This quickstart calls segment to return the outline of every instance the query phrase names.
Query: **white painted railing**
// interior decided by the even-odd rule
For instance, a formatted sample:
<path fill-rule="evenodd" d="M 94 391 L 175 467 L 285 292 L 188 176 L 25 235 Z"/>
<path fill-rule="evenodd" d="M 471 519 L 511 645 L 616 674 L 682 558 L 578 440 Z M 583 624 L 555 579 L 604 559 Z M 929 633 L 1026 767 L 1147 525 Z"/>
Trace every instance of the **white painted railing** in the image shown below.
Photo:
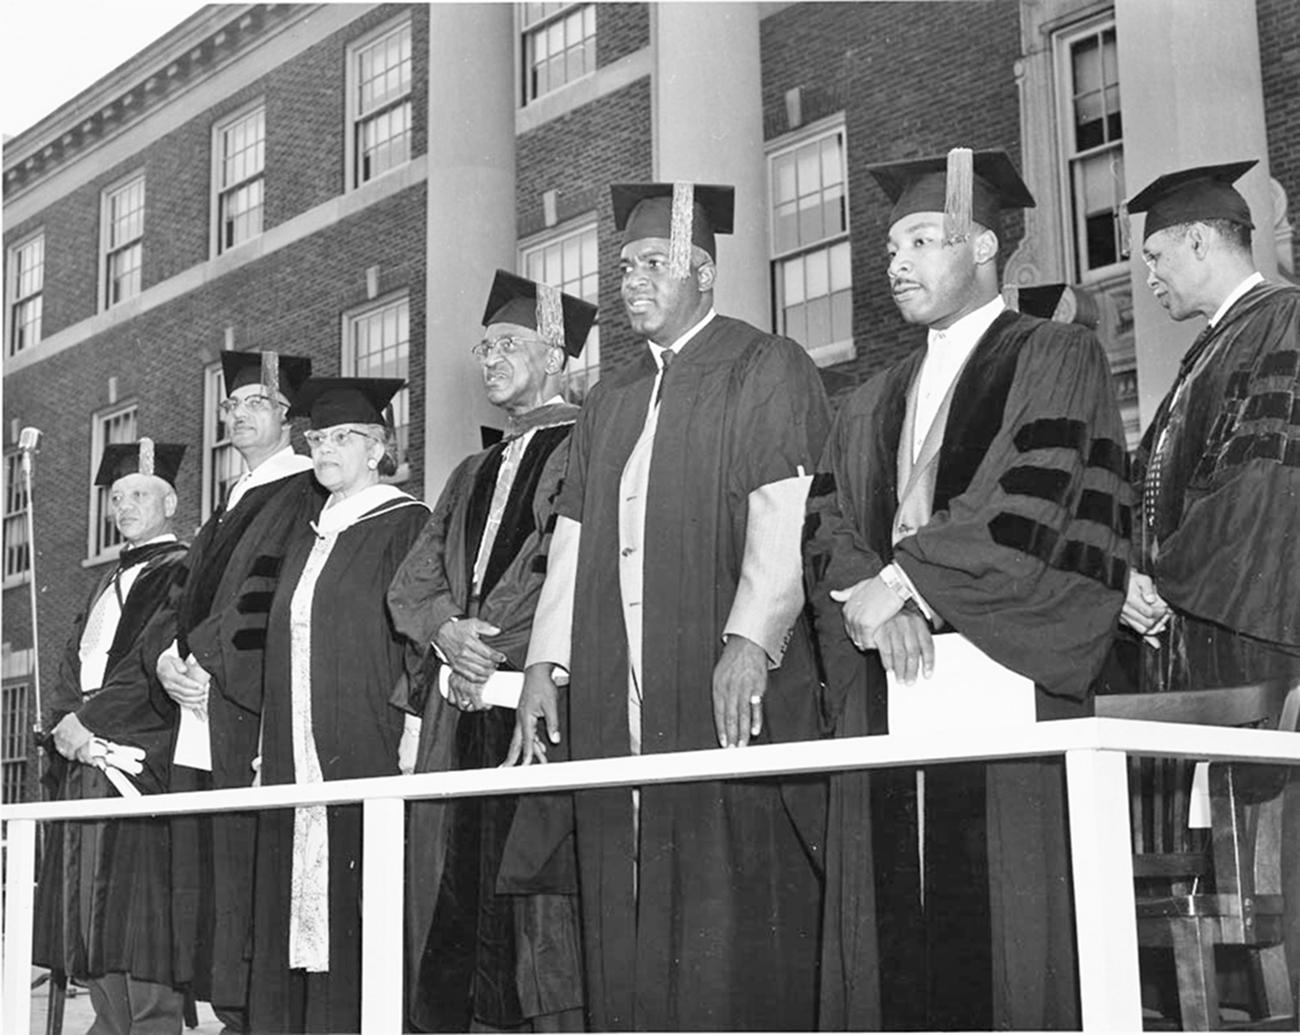
<path fill-rule="evenodd" d="M 1073 719 L 1033 725 L 985 729 L 956 736 L 886 736 L 579 761 L 509 769 L 491 769 L 118 799 L 34 803 L 6 806 L 0 812 L 6 827 L 2 1030 L 21 1034 L 30 1031 L 30 983 L 36 829 L 38 821 L 204 812 L 363 802 L 365 847 L 362 1000 L 362 1031 L 368 1035 L 387 1035 L 402 1029 L 404 801 L 747 777 L 1054 755 L 1065 756 L 1083 1027 L 1093 1031 L 1141 1031 L 1141 1017 L 1126 757 L 1130 755 L 1300 764 L 1300 734 L 1114 719 Z"/>

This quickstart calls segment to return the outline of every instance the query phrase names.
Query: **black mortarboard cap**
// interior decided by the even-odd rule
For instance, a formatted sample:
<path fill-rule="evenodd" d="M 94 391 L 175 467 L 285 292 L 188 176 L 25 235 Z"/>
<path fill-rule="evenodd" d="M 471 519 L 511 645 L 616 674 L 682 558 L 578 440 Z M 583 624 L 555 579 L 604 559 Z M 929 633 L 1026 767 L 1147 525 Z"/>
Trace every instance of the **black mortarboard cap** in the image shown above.
<path fill-rule="evenodd" d="M 1019 312 L 1049 320 L 1052 320 L 1067 286 L 1063 283 L 1022 286 L 1017 289 L 1017 301 Z"/>
<path fill-rule="evenodd" d="M 485 327 L 493 323 L 511 323 L 534 329 L 549 343 L 561 345 L 570 356 L 579 356 L 598 311 L 595 305 L 560 291 L 556 288 L 498 269 L 485 307 L 482 322 Z"/>
<path fill-rule="evenodd" d="M 728 185 L 696 184 L 681 181 L 674 183 L 649 183 L 615 184 L 610 187 L 616 229 L 623 232 L 623 243 L 654 237 L 668 239 L 680 253 L 684 249 L 689 263 L 689 245 L 698 246 L 716 260 L 716 234 L 732 234 L 734 227 L 735 188 Z"/>
<path fill-rule="evenodd" d="M 250 384 L 262 384 L 270 388 L 274 384 L 279 392 L 292 404 L 302 384 L 309 378 L 311 371 L 311 359 L 269 351 L 221 351 L 221 358 L 226 396 L 231 395 L 237 388 Z"/>
<path fill-rule="evenodd" d="M 973 221 L 994 230 L 1000 227 L 1000 211 L 1007 209 L 1035 207 L 1036 202 L 1004 150 L 969 151 L 958 147 L 945 154 L 872 165 L 866 167 L 893 203 L 889 219 L 890 226 L 905 216 L 918 212 L 952 213 L 954 205 L 949 188 L 949 171 L 953 166 L 964 167 L 970 182 L 969 195 L 963 189 L 956 205 Z M 969 159 L 959 158 L 958 152 L 965 152 Z M 962 227 L 958 233 L 970 232 Z"/>
<path fill-rule="evenodd" d="M 1257 159 L 1202 166 L 1161 175 L 1126 203 L 1129 214 L 1146 213 L 1143 231 L 1143 240 L 1168 227 L 1184 223 L 1214 219 L 1225 219 L 1253 229 L 1250 210 L 1245 198 L 1231 185 L 1257 163 Z"/>
<path fill-rule="evenodd" d="M 174 487 L 181 462 L 186 448 L 185 444 L 157 443 L 146 436 L 134 443 L 114 443 L 105 446 L 94 484 L 98 486 L 110 486 L 120 478 L 137 473 L 159 477 Z"/>
<path fill-rule="evenodd" d="M 400 378 L 320 378 L 308 379 L 298 391 L 297 398 L 289 411 L 289 416 L 309 416 L 312 429 L 331 427 L 343 423 L 359 423 L 392 426 L 385 411 L 394 395 L 406 384 Z"/>

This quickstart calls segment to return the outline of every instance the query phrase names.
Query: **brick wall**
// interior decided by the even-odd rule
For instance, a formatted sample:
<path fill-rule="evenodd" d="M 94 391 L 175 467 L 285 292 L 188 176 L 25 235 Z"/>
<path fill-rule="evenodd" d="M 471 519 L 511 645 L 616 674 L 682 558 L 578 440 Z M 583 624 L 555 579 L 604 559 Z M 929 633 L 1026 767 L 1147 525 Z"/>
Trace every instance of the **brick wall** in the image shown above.
<path fill-rule="evenodd" d="M 763 108 L 766 140 L 776 141 L 789 131 L 785 107 L 786 90 L 802 87 L 803 124 L 843 111 L 847 139 L 854 292 L 853 321 L 857 358 L 823 372 L 833 398 L 840 398 L 881 368 L 907 354 L 924 339 L 918 329 L 903 323 L 886 289 L 887 200 L 865 168 L 867 164 L 941 152 L 960 143 L 977 148 L 1005 148 L 1019 164 L 1019 107 L 1012 67 L 1019 54 L 1019 9 L 1016 0 L 992 0 L 986 3 L 795 4 L 761 22 Z M 1005 221 L 1001 254 L 1010 257 L 1022 233 L 1022 223 L 1018 215 Z"/>
<path fill-rule="evenodd" d="M 225 327 L 232 327 L 238 347 L 265 347 L 312 356 L 316 373 L 335 376 L 340 369 L 342 313 L 367 301 L 366 269 L 378 265 L 380 295 L 407 287 L 411 303 L 412 421 L 416 429 L 423 426 L 425 251 L 425 188 L 420 184 L 378 203 L 363 212 L 226 275 L 178 299 L 5 378 L 6 416 L 45 431 L 35 476 L 37 572 L 41 588 L 42 682 L 49 688 L 70 622 L 103 569 L 81 567 L 86 554 L 92 415 L 109 405 L 108 378 L 117 377 L 118 401 L 137 401 L 141 431 L 157 439 L 189 445 L 177 487 L 180 500 L 175 529 L 183 538 L 191 535 L 199 521 L 202 468 L 203 369 L 224 346 Z M 27 589 L 21 586 L 4 592 L 5 636 L 18 647 L 29 642 L 22 634 Z M 410 462 L 412 476 L 404 488 L 421 497 L 423 461 L 417 434 Z"/>
<path fill-rule="evenodd" d="M 593 211 L 597 211 L 600 271 L 601 366 L 607 371 L 629 361 L 639 346 L 627 325 L 619 297 L 618 258 L 621 246 L 607 192 L 609 183 L 645 181 L 652 176 L 649 78 L 643 78 L 561 117 L 551 120 L 517 138 L 517 232 L 521 240 L 544 230 L 542 195 L 549 190 L 557 191 L 557 216 L 560 221 Z"/>
<path fill-rule="evenodd" d="M 1297 228 L 1293 243 L 1295 267 L 1300 272 L 1300 5 L 1293 0 L 1257 0 L 1257 15 L 1265 112 L 1271 176 L 1283 186 L 1288 199 L 1288 221 Z"/>
<path fill-rule="evenodd" d="M 645 3 L 598 3 L 596 7 L 596 27 L 597 67 L 604 67 L 644 47 L 649 45 L 649 5 Z"/>

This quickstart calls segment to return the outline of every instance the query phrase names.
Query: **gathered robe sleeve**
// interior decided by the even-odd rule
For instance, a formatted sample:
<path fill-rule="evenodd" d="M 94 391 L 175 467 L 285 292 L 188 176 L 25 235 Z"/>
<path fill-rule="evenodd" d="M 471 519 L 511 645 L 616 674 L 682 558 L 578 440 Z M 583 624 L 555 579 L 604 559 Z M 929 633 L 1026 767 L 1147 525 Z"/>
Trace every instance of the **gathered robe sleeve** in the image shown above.
<path fill-rule="evenodd" d="M 999 427 L 968 484 L 918 532 L 897 542 L 895 559 L 937 615 L 994 659 L 1031 679 L 1049 694 L 1083 701 L 1105 658 L 1124 597 L 1132 518 L 1129 486 L 1125 477 L 1124 438 L 1106 358 L 1095 338 L 1082 328 L 1044 323 L 1029 336 L 1019 354 Z"/>
<path fill-rule="evenodd" d="M 1177 527 L 1161 540 L 1155 572 L 1158 591 L 1175 609 L 1300 655 L 1300 599 L 1296 573 L 1300 571 L 1300 290 L 1275 289 L 1268 305 L 1257 305 L 1247 319 L 1231 322 L 1222 332 L 1233 336 L 1221 348 L 1229 366 L 1221 397 L 1207 401 L 1218 410 L 1188 487 Z"/>
<path fill-rule="evenodd" d="M 741 635 L 763 647 L 773 667 L 780 666 L 791 630 L 804 604 L 800 538 L 807 482 L 817 463 L 830 423 L 829 408 L 817 369 L 803 349 L 787 339 L 773 339 L 746 376 L 738 401 L 737 456 L 733 458 L 728 489 L 735 510 L 745 513 L 744 547 L 737 587 L 724 628 L 724 636 Z"/>

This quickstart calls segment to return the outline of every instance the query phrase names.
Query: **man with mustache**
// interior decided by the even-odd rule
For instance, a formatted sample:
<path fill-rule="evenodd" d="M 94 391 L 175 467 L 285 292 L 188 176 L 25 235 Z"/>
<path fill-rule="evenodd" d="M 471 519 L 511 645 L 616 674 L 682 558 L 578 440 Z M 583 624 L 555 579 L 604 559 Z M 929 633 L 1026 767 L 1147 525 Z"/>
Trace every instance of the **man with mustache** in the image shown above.
<path fill-rule="evenodd" d="M 839 412 L 811 494 L 806 557 L 831 713 L 840 737 L 882 732 L 886 671 L 893 674 L 892 694 L 931 674 L 937 635 L 959 633 L 979 652 L 1032 683 L 1038 720 L 1089 714 L 1092 683 L 1104 662 L 1123 597 L 1130 515 L 1124 472 L 1124 437 L 1104 352 L 1090 331 L 1009 311 L 999 295 L 1000 211 L 1035 204 L 1005 152 L 956 149 L 948 155 L 869 167 L 889 198 L 888 272 L 893 298 L 905 321 L 927 327 L 927 345 L 860 387 Z M 885 1028 L 1070 1028 L 1078 1023 L 1062 759 L 928 767 L 919 782 L 914 772 L 836 775 L 831 782 L 822 1026 L 856 1028 L 877 1026 L 882 995 Z M 878 960 L 873 898 L 880 889 Z M 872 839 L 880 881 L 872 878 Z"/>
<path fill-rule="evenodd" d="M 1300 287 L 1266 282 L 1251 258 L 1251 209 L 1232 184 L 1258 163 L 1252 160 L 1180 170 L 1159 177 L 1127 203 L 1130 213 L 1145 213 L 1142 253 L 1148 268 L 1147 285 L 1174 321 L 1205 317 L 1207 324 L 1183 358 L 1175 382 L 1158 409 L 1138 451 L 1135 475 L 1142 494 L 1139 571 L 1131 573 L 1122 620 L 1154 649 L 1153 664 L 1144 665 L 1145 691 L 1173 691 L 1236 686 L 1277 678 L 1293 685 L 1300 679 L 1300 387 Z M 1293 998 L 1300 1003 L 1300 769 L 1292 768 L 1283 798 L 1282 876 L 1287 914 L 1287 954 Z"/>
<path fill-rule="evenodd" d="M 484 337 L 471 351 L 480 367 L 487 399 L 506 414 L 506 432 L 502 440 L 465 459 L 450 476 L 431 517 L 392 582 L 387 598 L 395 629 L 410 641 L 408 727 L 419 740 L 413 770 L 423 772 L 498 766 L 506 756 L 516 721 L 505 691 L 520 684 L 554 521 L 554 510 L 579 409 L 560 395 L 566 358 L 580 354 L 596 315 L 596 306 L 552 288 L 498 269 L 483 313 Z M 411 802 L 408 858 L 412 877 L 408 916 L 412 936 L 410 1018 L 418 1031 L 515 1030 L 566 1030 L 581 1026 L 582 988 L 569 822 L 558 831 L 560 864 L 553 873 L 509 873 L 501 895 L 498 877 L 519 798 Z M 544 804 L 570 818 L 564 802 L 547 798 Z"/>
<path fill-rule="evenodd" d="M 311 370 L 310 359 L 275 352 L 221 352 L 226 399 L 219 405 L 229 439 L 248 469 L 197 534 L 187 557 L 188 576 L 175 594 L 171 609 L 150 627 L 148 650 L 163 689 L 178 708 L 179 737 L 191 729 L 207 747 L 207 758 L 187 754 L 175 759 L 170 789 L 174 791 L 250 786 L 259 745 L 263 654 L 267 615 L 288 535 L 318 513 L 325 495 L 313 476 L 311 461 L 292 450 L 287 409 Z M 178 817 L 173 820 L 174 908 L 178 980 L 191 982 L 196 999 L 209 1002 L 228 1031 L 246 1031 L 247 962 L 256 814 L 240 813 Z"/>
<path fill-rule="evenodd" d="M 623 231 L 621 295 L 632 329 L 647 342 L 635 363 L 602 379 L 585 405 L 574 436 L 544 588 L 532 636 L 515 746 L 529 760 L 562 740 L 575 758 L 645 754 L 815 737 L 817 677 L 804 619 L 798 543 L 807 481 L 828 427 L 827 404 L 817 369 L 799 345 L 713 311 L 718 235 L 732 230 L 733 189 L 684 183 L 613 186 L 614 223 Z M 818 883 L 812 860 L 820 858 L 825 783 L 797 780 L 716 782 L 577 792 L 574 796 L 590 1026 L 595 1030 L 808 1030 L 814 1023 Z M 571 671 L 563 730 L 552 667 Z"/>

